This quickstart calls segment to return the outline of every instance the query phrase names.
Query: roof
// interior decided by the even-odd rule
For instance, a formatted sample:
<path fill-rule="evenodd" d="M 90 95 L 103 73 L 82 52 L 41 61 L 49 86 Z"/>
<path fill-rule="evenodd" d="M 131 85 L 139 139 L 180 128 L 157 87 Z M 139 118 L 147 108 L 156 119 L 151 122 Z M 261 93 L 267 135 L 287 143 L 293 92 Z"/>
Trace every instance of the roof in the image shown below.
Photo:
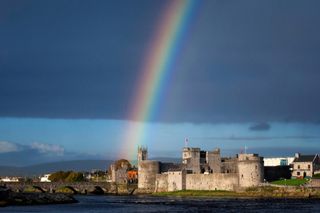
<path fill-rule="evenodd" d="M 295 158 L 293 162 L 313 162 L 313 161 L 317 155 L 300 155 L 299 158 Z"/>
<path fill-rule="evenodd" d="M 180 164 L 168 163 L 161 163 L 160 166 L 160 172 L 163 173 L 161 172 L 175 171 L 179 171 L 183 170 L 184 166 L 185 165 Z"/>

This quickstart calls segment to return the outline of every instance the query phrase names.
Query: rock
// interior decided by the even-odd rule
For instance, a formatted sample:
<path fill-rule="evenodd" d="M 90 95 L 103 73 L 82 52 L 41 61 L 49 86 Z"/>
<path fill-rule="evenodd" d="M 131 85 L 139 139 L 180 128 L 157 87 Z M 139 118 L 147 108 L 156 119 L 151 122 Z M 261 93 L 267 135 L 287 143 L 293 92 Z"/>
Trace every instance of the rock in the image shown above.
<path fill-rule="evenodd" d="M 1 186 L 0 189 L 0 202 L 2 200 L 6 200 L 8 198 L 10 190 L 8 188 Z"/>
<path fill-rule="evenodd" d="M 51 204 L 58 204 L 75 203 L 78 201 L 72 197 L 72 196 L 64 194 L 59 194 L 39 193 L 23 193 L 9 192 L 9 193 L 6 199 L 0 200 L 6 204 L 4 205 L 30 205 Z"/>

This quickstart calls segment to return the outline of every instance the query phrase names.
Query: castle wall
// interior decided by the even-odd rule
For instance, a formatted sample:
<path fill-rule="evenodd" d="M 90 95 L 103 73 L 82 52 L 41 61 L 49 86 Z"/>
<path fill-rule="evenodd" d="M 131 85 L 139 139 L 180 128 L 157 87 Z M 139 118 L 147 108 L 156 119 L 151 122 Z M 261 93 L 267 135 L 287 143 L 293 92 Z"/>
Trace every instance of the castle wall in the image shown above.
<path fill-rule="evenodd" d="M 185 190 L 186 188 L 186 175 L 185 171 L 172 171 L 167 173 L 168 175 L 168 191 L 172 191 Z"/>
<path fill-rule="evenodd" d="M 221 173 L 238 173 L 238 165 L 237 167 L 238 159 L 236 158 L 227 158 L 229 159 L 224 159 L 222 163 L 221 164 Z"/>
<path fill-rule="evenodd" d="M 156 179 L 155 192 L 167 192 L 168 190 L 168 174 L 166 173 L 161 173 L 163 174 L 158 174 L 156 175 Z"/>
<path fill-rule="evenodd" d="M 186 174 L 186 189 L 189 190 L 228 190 L 232 191 L 237 189 L 238 187 L 238 175 L 233 173 L 226 174 L 220 173 L 214 173 L 210 174 Z"/>
<path fill-rule="evenodd" d="M 144 150 L 140 150 L 140 160 L 138 164 L 138 189 L 145 192 L 153 192 L 186 190 L 238 190 L 238 188 L 256 186 L 260 185 L 263 181 L 264 176 L 263 163 L 263 159 L 256 154 L 240 154 L 235 158 L 221 158 L 219 149 L 206 153 L 206 164 L 201 164 L 204 166 L 210 167 L 211 173 L 200 174 L 200 148 L 191 148 L 185 147 L 183 150 L 183 162 L 180 166 L 175 164 L 161 163 L 157 161 L 143 160 L 147 154 L 141 152 Z"/>
<path fill-rule="evenodd" d="M 138 188 L 140 189 L 144 189 L 144 190 L 153 192 L 155 190 L 156 178 L 157 174 L 159 174 L 159 162 L 157 161 L 146 160 L 139 162 L 138 169 Z"/>

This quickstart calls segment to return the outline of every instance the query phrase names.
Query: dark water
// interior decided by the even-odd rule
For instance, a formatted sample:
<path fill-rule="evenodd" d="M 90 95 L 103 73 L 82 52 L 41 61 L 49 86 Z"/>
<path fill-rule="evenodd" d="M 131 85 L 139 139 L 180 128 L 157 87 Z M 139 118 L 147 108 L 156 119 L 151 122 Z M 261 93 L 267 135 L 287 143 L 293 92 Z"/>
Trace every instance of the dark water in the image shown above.
<path fill-rule="evenodd" d="M 79 203 L 73 204 L 52 205 L 34 206 L 15 206 L 0 208 L 0 212 L 15 212 L 24 213 L 47 212 L 45 213 L 59 212 L 63 213 L 70 212 L 102 213 L 109 212 L 291 212 L 320 212 L 320 200 L 287 199 L 273 199 L 269 200 L 249 199 L 208 198 L 189 198 L 163 197 L 139 196 L 78 196 Z"/>

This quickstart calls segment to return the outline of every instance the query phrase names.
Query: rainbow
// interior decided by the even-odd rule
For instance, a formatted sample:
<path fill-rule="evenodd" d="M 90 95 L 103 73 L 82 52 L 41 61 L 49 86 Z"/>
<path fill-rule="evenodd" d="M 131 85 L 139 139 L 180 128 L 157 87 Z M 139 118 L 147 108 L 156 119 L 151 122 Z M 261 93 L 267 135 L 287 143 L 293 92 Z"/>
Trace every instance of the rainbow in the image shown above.
<path fill-rule="evenodd" d="M 150 46 L 146 52 L 146 56 L 144 62 L 141 76 L 137 85 L 136 94 L 133 99 L 130 113 L 129 114 L 129 120 L 138 121 L 142 123 L 130 124 L 126 130 L 124 141 L 122 145 L 123 148 L 120 156 L 129 159 L 135 155 L 137 146 L 142 145 L 146 145 L 147 133 L 147 122 L 154 118 L 162 100 L 165 94 L 165 90 L 168 86 L 170 79 L 174 71 L 174 66 L 183 45 L 191 21 L 195 13 L 199 0 L 170 0 L 167 3 L 162 16 L 158 25 L 159 26 Z"/>

